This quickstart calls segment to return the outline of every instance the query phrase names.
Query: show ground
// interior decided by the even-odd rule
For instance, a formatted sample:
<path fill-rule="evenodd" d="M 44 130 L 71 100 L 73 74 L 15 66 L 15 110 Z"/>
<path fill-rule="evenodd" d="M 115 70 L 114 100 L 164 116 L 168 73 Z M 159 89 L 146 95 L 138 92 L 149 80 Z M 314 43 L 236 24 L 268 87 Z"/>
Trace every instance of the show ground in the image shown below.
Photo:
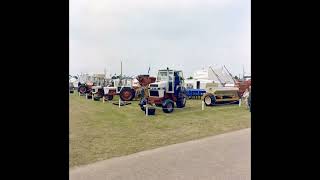
<path fill-rule="evenodd" d="M 240 107 L 237 105 L 226 105 L 206 107 L 202 111 L 201 100 L 188 100 L 185 108 L 175 110 L 169 114 L 164 113 L 161 109 L 157 109 L 155 116 L 145 116 L 138 105 L 138 101 L 134 101 L 129 105 L 118 107 L 111 102 L 93 101 L 75 93 L 70 95 L 69 101 L 69 109 L 70 113 L 69 122 L 69 167 L 73 169 L 79 166 L 85 165 L 115 157 L 123 156 L 168 145 L 180 143 L 229 132 L 247 128 L 250 128 L 250 124 L 251 115 L 248 109 L 244 105 Z M 113 101 L 117 102 L 117 96 Z"/>

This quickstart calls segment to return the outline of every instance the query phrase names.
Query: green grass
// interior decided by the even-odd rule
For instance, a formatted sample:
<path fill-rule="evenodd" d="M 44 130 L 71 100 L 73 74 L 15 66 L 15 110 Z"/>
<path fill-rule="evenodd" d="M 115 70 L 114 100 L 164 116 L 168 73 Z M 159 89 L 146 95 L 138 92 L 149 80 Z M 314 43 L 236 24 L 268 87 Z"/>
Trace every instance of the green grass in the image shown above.
<path fill-rule="evenodd" d="M 156 109 L 156 115 L 146 117 L 138 105 L 136 100 L 130 105 L 119 107 L 109 102 L 104 103 L 85 99 L 85 97 L 75 94 L 71 94 L 70 97 L 69 141 L 70 149 L 69 167 L 82 165 L 114 157 L 126 155 L 145 150 L 201 138 L 204 137 L 250 127 L 250 113 L 244 106 L 238 107 L 238 105 L 228 105 L 213 107 L 205 107 L 204 111 L 201 110 L 201 100 L 188 100 L 185 108 L 181 109 L 175 109 L 173 113 L 167 114 L 163 113 L 161 109 Z M 118 101 L 118 98 L 113 99 Z"/>

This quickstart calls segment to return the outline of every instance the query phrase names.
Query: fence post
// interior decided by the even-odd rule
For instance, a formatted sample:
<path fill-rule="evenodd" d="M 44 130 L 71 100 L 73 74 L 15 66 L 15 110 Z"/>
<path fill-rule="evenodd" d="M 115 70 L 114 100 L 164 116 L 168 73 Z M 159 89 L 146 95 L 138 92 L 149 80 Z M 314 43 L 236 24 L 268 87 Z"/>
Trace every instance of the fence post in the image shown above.
<path fill-rule="evenodd" d="M 204 101 L 200 101 L 202 102 L 202 110 L 204 110 Z"/>
<path fill-rule="evenodd" d="M 86 99 L 88 99 L 88 96 L 86 92 Z"/>
<path fill-rule="evenodd" d="M 94 94 L 92 94 L 92 102 L 94 99 Z"/>
<path fill-rule="evenodd" d="M 146 116 L 148 116 L 148 105 L 146 105 Z"/>
<path fill-rule="evenodd" d="M 102 98 L 103 103 L 105 103 L 105 97 L 103 95 Z"/>
<path fill-rule="evenodd" d="M 239 100 L 239 107 L 241 107 L 241 97 Z"/>

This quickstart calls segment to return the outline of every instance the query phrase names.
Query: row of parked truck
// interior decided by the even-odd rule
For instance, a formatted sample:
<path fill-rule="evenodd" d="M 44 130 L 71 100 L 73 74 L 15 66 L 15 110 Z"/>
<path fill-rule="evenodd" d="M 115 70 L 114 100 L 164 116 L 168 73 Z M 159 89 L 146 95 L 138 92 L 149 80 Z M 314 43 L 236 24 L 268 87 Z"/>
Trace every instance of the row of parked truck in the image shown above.
<path fill-rule="evenodd" d="M 170 113 L 174 111 L 174 108 L 183 108 L 186 106 L 186 102 L 190 93 L 194 93 L 194 89 L 185 88 L 183 72 L 179 70 L 168 69 L 162 69 L 158 71 L 157 77 L 153 77 L 148 75 L 140 75 L 135 78 L 120 77 L 119 79 L 114 79 L 111 81 L 106 81 L 104 78 L 103 83 L 97 84 L 93 82 L 88 82 L 79 83 L 77 88 L 79 93 L 84 94 L 97 100 L 103 98 L 107 100 L 112 100 L 114 96 L 118 95 L 122 101 L 126 101 L 139 100 L 139 105 L 142 111 L 146 111 L 146 106 L 151 107 L 155 106 L 162 107 L 162 110 L 166 113 Z M 218 103 L 231 102 L 235 102 L 239 101 L 241 95 L 238 87 L 225 87 L 220 83 L 211 83 L 207 83 L 206 88 L 201 90 L 202 99 L 207 107 Z M 135 79 L 138 83 L 134 83 Z M 248 84 L 249 87 L 252 84 Z"/>

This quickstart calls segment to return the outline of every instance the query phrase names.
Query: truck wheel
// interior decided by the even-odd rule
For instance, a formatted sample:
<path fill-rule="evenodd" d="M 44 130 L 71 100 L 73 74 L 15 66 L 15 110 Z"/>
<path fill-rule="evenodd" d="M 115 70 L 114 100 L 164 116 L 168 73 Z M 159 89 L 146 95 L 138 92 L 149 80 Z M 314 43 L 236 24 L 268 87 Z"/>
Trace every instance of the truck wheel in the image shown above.
<path fill-rule="evenodd" d="M 168 99 L 166 100 L 165 100 L 162 106 L 162 108 L 165 113 L 169 113 L 173 112 L 174 108 L 174 102 L 172 100 Z"/>
<path fill-rule="evenodd" d="M 141 99 L 139 103 L 139 105 L 142 111 L 146 111 L 146 108 L 143 106 L 146 105 L 147 101 L 146 99 Z"/>
<path fill-rule="evenodd" d="M 206 106 L 214 105 L 216 103 L 216 99 L 214 95 L 206 95 L 204 98 L 204 102 Z"/>
<path fill-rule="evenodd" d="M 185 107 L 186 103 L 186 97 L 181 97 L 183 98 L 179 98 L 176 103 L 176 104 L 178 108 L 182 108 Z"/>
<path fill-rule="evenodd" d="M 125 89 L 124 87 L 120 93 L 120 97 L 122 101 L 130 101 L 135 97 L 135 93 L 134 90 L 128 87 L 125 87 Z"/>
<path fill-rule="evenodd" d="M 80 94 L 85 94 L 87 90 L 87 88 L 83 85 L 82 85 L 78 88 L 78 92 L 82 93 Z"/>

